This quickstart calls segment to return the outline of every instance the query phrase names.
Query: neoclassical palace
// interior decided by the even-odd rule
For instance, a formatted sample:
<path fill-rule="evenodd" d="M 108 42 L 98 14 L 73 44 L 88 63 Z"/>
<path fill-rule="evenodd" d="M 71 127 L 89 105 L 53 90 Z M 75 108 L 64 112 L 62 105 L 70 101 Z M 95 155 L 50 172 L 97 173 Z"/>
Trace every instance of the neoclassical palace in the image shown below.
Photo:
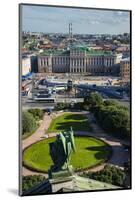
<path fill-rule="evenodd" d="M 55 50 L 46 51 L 38 56 L 38 72 L 41 73 L 45 73 L 43 72 L 50 73 L 89 73 L 93 75 L 106 75 L 110 74 L 112 69 L 117 65 L 119 64 L 122 57 L 122 54 L 117 54 L 110 51 L 97 51 L 82 47 L 78 47 L 80 48 L 70 48 L 72 49 L 65 51 Z"/>

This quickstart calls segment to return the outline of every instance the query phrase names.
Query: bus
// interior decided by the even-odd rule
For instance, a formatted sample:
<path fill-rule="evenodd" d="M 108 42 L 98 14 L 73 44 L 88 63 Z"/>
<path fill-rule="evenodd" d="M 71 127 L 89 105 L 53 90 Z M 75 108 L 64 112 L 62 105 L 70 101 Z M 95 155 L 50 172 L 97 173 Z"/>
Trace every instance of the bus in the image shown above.
<path fill-rule="evenodd" d="M 66 90 L 67 88 L 67 86 L 65 85 L 57 85 L 53 87 L 53 92 L 57 92 Z"/>
<path fill-rule="evenodd" d="M 40 97 L 36 97 L 33 99 L 37 102 L 51 103 L 55 103 L 55 98 L 50 98 Z"/>

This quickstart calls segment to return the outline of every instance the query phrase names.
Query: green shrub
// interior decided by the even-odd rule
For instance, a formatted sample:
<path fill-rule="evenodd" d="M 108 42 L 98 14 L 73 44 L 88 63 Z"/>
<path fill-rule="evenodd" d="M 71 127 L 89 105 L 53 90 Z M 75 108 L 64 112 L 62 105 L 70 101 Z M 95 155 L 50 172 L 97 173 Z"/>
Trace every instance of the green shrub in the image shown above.
<path fill-rule="evenodd" d="M 94 111 L 95 116 L 99 123 L 102 127 L 104 129 L 109 132 L 110 132 L 116 136 L 124 138 L 125 137 L 129 137 L 130 135 L 130 118 L 128 110 L 124 109 L 121 107 L 115 105 L 111 106 L 113 105 L 109 106 L 102 106 L 98 107 L 98 109 Z"/>
<path fill-rule="evenodd" d="M 34 109 L 29 109 L 28 112 L 32 114 L 34 118 L 38 120 L 42 119 L 44 114 L 43 111 L 43 110 L 36 108 Z"/>
<path fill-rule="evenodd" d="M 22 134 L 27 133 L 31 133 L 35 130 L 37 126 L 35 118 L 34 119 L 33 115 L 26 111 L 27 112 L 23 112 L 22 115 Z"/>
<path fill-rule="evenodd" d="M 123 187 L 121 186 L 124 186 L 124 182 L 126 177 L 125 171 L 117 167 L 109 165 L 106 165 L 103 170 L 96 172 L 85 172 L 81 175 L 88 178 L 93 179 L 104 182 L 115 185 Z"/>
<path fill-rule="evenodd" d="M 45 180 L 45 177 L 41 175 L 33 175 L 29 176 L 23 176 L 22 181 L 22 191 L 25 192 L 38 184 L 39 184 Z"/>
<path fill-rule="evenodd" d="M 105 106 L 114 106 L 118 105 L 118 102 L 115 100 L 105 100 L 104 103 Z"/>
<path fill-rule="evenodd" d="M 68 103 L 57 103 L 56 107 L 55 105 L 55 110 L 59 110 L 57 111 L 67 109 L 70 107 Z"/>
<path fill-rule="evenodd" d="M 103 100 L 101 95 L 97 92 L 92 92 L 89 97 L 85 97 L 84 100 L 84 105 L 90 106 L 89 107 L 92 112 L 93 112 L 95 108 L 103 104 Z"/>

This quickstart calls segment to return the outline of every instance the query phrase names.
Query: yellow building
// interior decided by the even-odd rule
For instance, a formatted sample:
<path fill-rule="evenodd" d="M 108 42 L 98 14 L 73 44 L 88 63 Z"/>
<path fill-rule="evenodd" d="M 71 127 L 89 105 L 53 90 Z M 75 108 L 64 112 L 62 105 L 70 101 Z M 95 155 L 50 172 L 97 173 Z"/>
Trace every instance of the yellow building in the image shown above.
<path fill-rule="evenodd" d="M 120 65 L 120 76 L 124 82 L 129 82 L 130 80 L 130 66 L 131 68 L 130 63 L 130 58 L 128 57 L 129 58 L 125 58 L 121 60 Z"/>
<path fill-rule="evenodd" d="M 30 57 L 26 56 L 23 56 L 22 61 L 22 76 L 24 76 L 28 74 L 31 70 L 31 62 Z"/>

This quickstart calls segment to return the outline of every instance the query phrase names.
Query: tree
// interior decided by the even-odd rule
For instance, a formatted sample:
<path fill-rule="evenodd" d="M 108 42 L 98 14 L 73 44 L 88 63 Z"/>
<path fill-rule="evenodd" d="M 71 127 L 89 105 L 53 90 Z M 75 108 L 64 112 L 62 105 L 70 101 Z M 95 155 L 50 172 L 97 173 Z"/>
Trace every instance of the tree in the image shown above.
<path fill-rule="evenodd" d="M 127 131 L 129 127 L 130 124 L 129 121 L 130 120 L 128 112 L 122 109 L 117 109 L 116 107 L 114 107 L 109 108 L 106 116 L 103 121 L 103 128 L 107 130 L 113 132 L 111 133 L 117 134 L 116 137 L 117 135 L 122 137 L 127 136 L 128 136 L 128 132 Z"/>
<path fill-rule="evenodd" d="M 35 130 L 37 126 L 35 118 L 34 119 L 33 115 L 26 111 L 27 112 L 23 112 L 22 115 L 22 130 L 23 128 L 22 132 L 23 134 L 26 133 L 31 133 Z"/>
<path fill-rule="evenodd" d="M 106 165 L 103 170 L 95 172 L 85 172 L 81 175 L 87 177 L 91 179 L 93 179 L 104 182 L 115 185 L 120 186 L 124 186 L 124 182 L 126 177 L 125 171 L 117 167 L 109 165 Z"/>
<path fill-rule="evenodd" d="M 61 110 L 69 108 L 69 104 L 68 103 L 64 103 L 60 102 L 62 103 L 57 103 L 57 105 L 55 107 L 56 110 Z"/>
<path fill-rule="evenodd" d="M 105 100 L 104 103 L 105 106 L 117 106 L 118 105 L 117 101 L 113 100 Z"/>
<path fill-rule="evenodd" d="M 43 111 L 43 110 L 36 108 L 34 109 L 29 109 L 28 112 L 32 114 L 34 118 L 38 120 L 42 119 L 44 114 Z"/>
<path fill-rule="evenodd" d="M 104 130 L 111 133 L 115 135 L 115 136 L 124 137 L 130 136 L 130 117 L 128 109 L 125 109 L 125 107 L 117 105 L 111 105 L 113 104 L 109 102 L 108 106 L 102 105 L 98 107 L 98 108 L 94 110 L 94 115 L 97 120 Z"/>
<path fill-rule="evenodd" d="M 41 175 L 32 175 L 30 176 L 23 176 L 22 181 L 22 191 L 24 192 L 30 189 L 40 183 L 44 181 L 45 179 L 45 177 Z"/>
<path fill-rule="evenodd" d="M 98 107 L 103 104 L 103 100 L 101 95 L 100 94 L 96 92 L 92 92 L 89 97 L 84 98 L 84 104 L 88 106 L 89 106 L 90 110 L 93 111 L 94 109 L 94 108 Z"/>

